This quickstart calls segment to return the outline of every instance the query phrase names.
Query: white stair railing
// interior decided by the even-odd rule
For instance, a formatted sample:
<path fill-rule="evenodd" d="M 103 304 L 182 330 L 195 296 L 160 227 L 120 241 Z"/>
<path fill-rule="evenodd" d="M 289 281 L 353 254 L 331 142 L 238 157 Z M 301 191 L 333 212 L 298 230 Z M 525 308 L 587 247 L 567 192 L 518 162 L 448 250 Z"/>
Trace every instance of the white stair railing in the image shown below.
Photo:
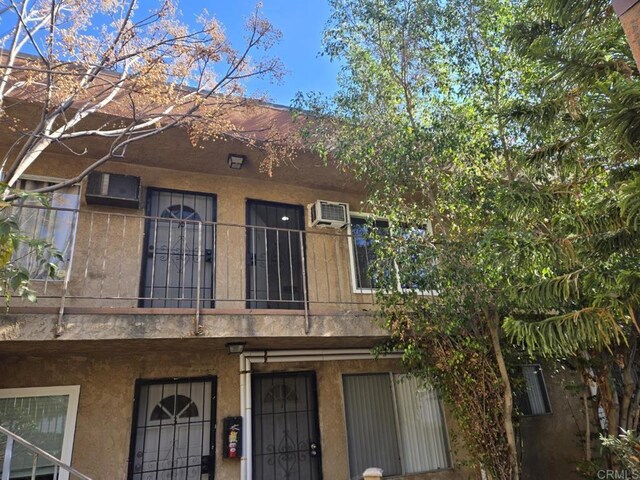
<path fill-rule="evenodd" d="M 53 480 L 58 480 L 62 471 L 69 472 L 69 479 L 92 480 L 91 478 L 79 472 L 52 455 L 37 447 L 21 437 L 0 426 L 0 436 L 6 436 L 6 444 L 4 450 L 4 456 L 2 460 L 1 480 L 10 480 L 11 466 L 15 443 L 18 444 L 31 453 L 32 457 L 32 461 L 31 480 L 35 480 L 37 476 L 38 460 L 43 459 L 52 465 L 54 470 L 53 475 Z"/>

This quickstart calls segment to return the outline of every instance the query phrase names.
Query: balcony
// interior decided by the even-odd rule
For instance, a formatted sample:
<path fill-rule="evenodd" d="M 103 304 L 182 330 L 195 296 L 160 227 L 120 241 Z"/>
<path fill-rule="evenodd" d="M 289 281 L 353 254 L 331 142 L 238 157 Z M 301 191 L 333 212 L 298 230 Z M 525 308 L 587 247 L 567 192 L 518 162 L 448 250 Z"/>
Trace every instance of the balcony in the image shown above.
<path fill-rule="evenodd" d="M 312 329 L 310 317 L 366 316 L 368 324 L 375 301 L 375 294 L 354 288 L 355 280 L 367 268 L 353 263 L 362 262 L 363 254 L 353 255 L 352 236 L 345 230 L 312 230 L 231 224 L 204 220 L 186 209 L 159 216 L 149 216 L 92 210 L 81 210 L 25 205 L 20 210 L 20 222 L 29 235 L 45 239 L 63 252 L 59 279 L 48 279 L 39 271 L 30 252 L 22 252 L 20 262 L 31 270 L 38 303 L 30 304 L 17 298 L 12 298 L 9 313 L 57 316 L 55 329 L 61 333 L 66 317 L 94 315 L 144 315 L 148 325 L 150 316 L 196 317 L 196 335 L 204 329 L 206 316 L 296 316 L 304 319 L 306 334 Z"/>

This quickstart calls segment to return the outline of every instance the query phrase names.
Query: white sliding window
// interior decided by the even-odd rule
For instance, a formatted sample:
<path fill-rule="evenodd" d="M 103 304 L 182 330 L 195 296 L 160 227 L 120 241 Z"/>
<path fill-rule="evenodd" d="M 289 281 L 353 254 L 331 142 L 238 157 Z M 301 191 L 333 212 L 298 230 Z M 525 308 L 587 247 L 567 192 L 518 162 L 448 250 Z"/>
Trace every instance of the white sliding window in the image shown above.
<path fill-rule="evenodd" d="M 62 386 L 58 387 L 24 388 L 0 390 L 0 425 L 67 464 L 71 464 L 71 458 L 80 386 Z M 33 455 L 16 442 L 12 451 L 10 478 L 31 478 Z M 50 463 L 39 457 L 36 469 L 36 476 L 53 474 L 54 468 Z M 2 438 L 0 448 L 0 466 L 4 460 L 6 438 Z M 68 472 L 60 471 L 59 480 L 68 479 Z"/>
<path fill-rule="evenodd" d="M 64 259 L 55 262 L 60 270 L 64 270 L 70 261 L 77 220 L 77 210 L 79 206 L 79 186 L 70 186 L 44 195 L 47 199 L 47 207 L 43 206 L 42 202 L 34 198 L 21 199 L 15 202 L 12 211 L 21 231 L 31 238 L 44 241 L 60 252 Z M 47 272 L 35 251 L 30 245 L 22 243 L 13 256 L 15 262 L 28 270 L 32 279 L 47 279 Z M 20 179 L 17 185 L 18 189 L 28 192 L 48 186 L 55 182 L 31 179 Z"/>

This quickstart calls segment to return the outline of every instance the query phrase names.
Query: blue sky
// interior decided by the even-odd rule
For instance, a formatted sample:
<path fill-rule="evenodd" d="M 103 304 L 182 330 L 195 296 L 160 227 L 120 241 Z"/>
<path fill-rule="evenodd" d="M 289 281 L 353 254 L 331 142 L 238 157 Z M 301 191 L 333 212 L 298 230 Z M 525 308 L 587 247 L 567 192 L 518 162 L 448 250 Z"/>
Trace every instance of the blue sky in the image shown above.
<path fill-rule="evenodd" d="M 263 13 L 282 34 L 281 40 L 273 49 L 273 53 L 281 59 L 287 72 L 280 85 L 267 82 L 252 82 L 249 86 L 250 91 L 266 93 L 271 102 L 288 106 L 298 91 L 307 92 L 313 91 L 331 94 L 336 90 L 336 77 L 340 66 L 335 62 L 330 62 L 328 57 L 320 57 L 322 34 L 325 24 L 330 14 L 330 10 L 327 0 L 263 0 Z M 240 47 L 244 33 L 243 27 L 244 21 L 255 10 L 256 0 L 208 1 L 180 0 L 180 7 L 183 13 L 183 21 L 190 22 L 205 8 L 223 24 L 227 34 L 234 44 Z"/>

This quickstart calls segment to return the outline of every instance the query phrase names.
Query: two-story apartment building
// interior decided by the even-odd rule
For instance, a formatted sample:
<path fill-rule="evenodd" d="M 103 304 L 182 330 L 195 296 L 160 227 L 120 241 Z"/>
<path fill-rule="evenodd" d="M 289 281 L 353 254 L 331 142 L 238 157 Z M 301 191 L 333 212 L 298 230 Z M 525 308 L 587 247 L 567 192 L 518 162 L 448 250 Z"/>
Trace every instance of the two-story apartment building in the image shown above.
<path fill-rule="evenodd" d="M 270 176 L 260 172 L 261 152 L 236 140 L 212 142 L 193 148 L 186 133 L 177 128 L 129 147 L 125 160 L 110 162 L 82 183 L 52 194 L 49 208 L 21 201 L 13 208 L 24 230 L 49 241 L 63 253 L 60 279 L 46 279 L 29 251 L 16 252 L 31 270 L 39 300 L 33 305 L 14 299 L 0 322 L 0 423 L 94 479 L 330 479 L 357 479 L 367 467 L 382 467 L 386 476 L 408 479 L 478 478 L 479 472 L 465 466 L 464 450 L 456 442 L 456 426 L 436 392 L 403 375 L 398 354 L 375 359 L 369 351 L 387 335 L 375 322 L 375 294 L 366 270 L 371 259 L 361 207 L 366 187 L 335 167 L 304 151 Z M 569 415 L 524 418 L 523 429 L 536 447 L 525 450 L 525 459 L 551 475 L 573 471 L 568 460 L 579 456 L 573 436 L 575 418 Z M 22 188 L 31 189 L 62 178 L 72 178 L 100 153 L 100 143 L 85 145 L 87 158 L 53 147 L 21 179 Z M 528 379 L 531 414 L 566 409 L 565 393 L 555 388 L 547 398 L 537 368 L 531 367 Z M 34 466 L 31 455 L 15 447 L 8 478 L 52 478 L 54 467 L 42 460 Z M 261 113 L 289 123 L 288 110 L 265 105 Z M 0 145 L 6 149 L 10 133 L 5 133 Z M 324 218 L 331 228 L 316 223 Z"/>

